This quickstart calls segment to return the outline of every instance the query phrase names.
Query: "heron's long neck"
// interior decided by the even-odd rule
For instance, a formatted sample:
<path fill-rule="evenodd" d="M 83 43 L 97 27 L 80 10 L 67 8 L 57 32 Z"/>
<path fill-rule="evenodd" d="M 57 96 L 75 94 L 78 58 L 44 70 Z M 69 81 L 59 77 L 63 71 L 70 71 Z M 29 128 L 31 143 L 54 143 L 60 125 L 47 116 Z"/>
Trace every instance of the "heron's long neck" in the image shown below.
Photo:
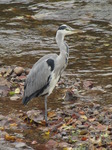
<path fill-rule="evenodd" d="M 64 40 L 64 36 L 61 34 L 57 34 L 56 37 L 56 41 L 58 46 L 60 50 L 60 55 L 59 56 L 63 58 L 64 56 L 66 60 L 67 59 L 68 59 L 69 54 L 69 50 L 67 45 Z"/>

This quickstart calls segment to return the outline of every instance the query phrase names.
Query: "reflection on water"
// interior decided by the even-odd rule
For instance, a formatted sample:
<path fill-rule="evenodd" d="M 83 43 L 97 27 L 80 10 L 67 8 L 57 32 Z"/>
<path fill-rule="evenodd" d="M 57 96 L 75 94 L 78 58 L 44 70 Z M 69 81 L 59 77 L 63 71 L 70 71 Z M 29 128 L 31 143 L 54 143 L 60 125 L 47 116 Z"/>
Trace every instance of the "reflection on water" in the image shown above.
<path fill-rule="evenodd" d="M 100 85 L 104 87 L 112 83 L 112 48 L 111 44 L 112 40 L 112 4 L 111 0 L 74 0 L 67 0 L 63 1 L 59 0 L 56 1 L 52 0 L 47 1 L 25 0 L 0 0 L 0 12 L 1 16 L 0 23 L 0 60 L 4 62 L 5 64 L 10 65 L 14 64 L 23 66 L 30 67 L 42 56 L 49 53 L 54 52 L 59 53 L 55 40 L 55 34 L 57 29 L 59 25 L 65 23 L 77 29 L 85 30 L 85 33 L 78 35 L 74 35 L 66 38 L 67 41 L 70 48 L 70 56 L 69 63 L 68 67 L 66 71 L 70 71 L 71 73 L 70 77 L 74 78 L 87 79 L 91 79 L 96 85 Z M 111 101 L 112 96 L 110 93 L 112 89 L 108 89 L 108 94 L 104 95 L 102 99 L 106 101 Z"/>

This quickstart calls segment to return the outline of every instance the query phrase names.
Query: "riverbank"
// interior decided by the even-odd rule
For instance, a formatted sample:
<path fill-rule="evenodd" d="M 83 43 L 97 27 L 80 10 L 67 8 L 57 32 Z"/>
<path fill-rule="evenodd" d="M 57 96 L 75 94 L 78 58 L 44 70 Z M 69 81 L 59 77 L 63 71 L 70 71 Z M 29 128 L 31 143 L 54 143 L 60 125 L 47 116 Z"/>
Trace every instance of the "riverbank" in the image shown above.
<path fill-rule="evenodd" d="M 0 145 L 3 149 L 7 149 L 7 148 L 20 150 L 25 149 L 42 149 L 47 150 L 51 149 L 70 150 L 78 150 L 85 149 L 92 150 L 97 149 L 104 150 L 112 148 L 112 115 L 111 117 L 112 109 L 112 104 L 105 105 L 107 106 L 102 105 L 97 101 L 92 99 L 86 100 L 86 97 L 80 94 L 81 86 L 82 84 L 80 80 L 75 81 L 68 80 L 66 76 L 61 79 L 53 93 L 49 99 L 48 104 L 49 108 L 48 113 L 49 126 L 47 128 L 45 125 L 43 109 L 44 111 L 44 103 L 41 98 L 35 100 L 30 103 L 25 107 L 21 103 L 24 86 L 24 82 L 28 73 L 30 69 L 16 66 L 6 66 L 2 65 L 0 69 L 0 134 Z M 87 81 L 83 81 L 83 88 L 89 93 L 95 91 L 94 82 L 85 80 Z M 105 93 L 105 89 L 100 88 L 96 93 L 99 92 L 100 94 Z"/>

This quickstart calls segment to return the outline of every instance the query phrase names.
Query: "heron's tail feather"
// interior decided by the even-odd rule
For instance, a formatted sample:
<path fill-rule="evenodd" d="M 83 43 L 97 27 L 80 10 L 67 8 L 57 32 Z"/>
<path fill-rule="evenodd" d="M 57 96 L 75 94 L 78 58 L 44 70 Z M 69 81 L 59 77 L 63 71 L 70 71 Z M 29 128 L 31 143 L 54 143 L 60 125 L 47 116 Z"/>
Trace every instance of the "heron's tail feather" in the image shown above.
<path fill-rule="evenodd" d="M 24 97 L 22 101 L 22 102 L 25 106 L 29 101 L 30 100 L 29 97 Z"/>
<path fill-rule="evenodd" d="M 23 103 L 25 105 L 33 98 L 37 96 L 37 93 L 36 92 L 34 93 L 28 97 L 26 96 L 27 97 L 23 96 L 22 104 Z"/>

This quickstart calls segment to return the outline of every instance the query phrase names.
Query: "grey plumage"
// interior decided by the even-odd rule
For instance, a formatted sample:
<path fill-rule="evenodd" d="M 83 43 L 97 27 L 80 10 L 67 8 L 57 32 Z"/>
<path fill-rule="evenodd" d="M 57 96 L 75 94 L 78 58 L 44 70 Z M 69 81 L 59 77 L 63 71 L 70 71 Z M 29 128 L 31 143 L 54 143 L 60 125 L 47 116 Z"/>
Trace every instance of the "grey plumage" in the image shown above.
<path fill-rule="evenodd" d="M 46 91 L 44 87 L 47 87 L 45 86 L 49 85 L 49 83 L 51 79 L 51 70 L 49 69 L 52 69 L 48 66 L 47 61 L 48 59 L 52 58 L 53 61 L 54 59 L 54 62 L 57 56 L 56 54 L 50 54 L 48 55 L 47 55 L 43 57 L 38 61 L 35 63 L 27 77 L 25 84 L 25 86 L 23 87 L 25 87 L 23 99 L 23 104 L 27 104 L 28 101 L 34 97 L 35 97 L 47 94 L 48 92 L 48 88 Z M 43 87 L 44 89 L 44 90 L 43 92 Z"/>
<path fill-rule="evenodd" d="M 60 54 L 59 55 L 55 54 L 50 54 L 46 55 L 37 61 L 32 68 L 28 76 L 27 77 L 24 87 L 23 104 L 27 104 L 29 100 L 30 100 L 35 97 L 41 96 L 45 96 L 45 120 L 47 124 L 47 97 L 50 95 L 59 79 L 63 71 L 66 67 L 68 62 L 69 52 L 67 44 L 64 41 L 64 36 L 66 35 L 70 35 L 74 33 L 74 29 L 66 25 L 63 25 L 59 27 L 57 32 L 56 35 L 56 41 L 58 46 L 60 50 Z"/>

